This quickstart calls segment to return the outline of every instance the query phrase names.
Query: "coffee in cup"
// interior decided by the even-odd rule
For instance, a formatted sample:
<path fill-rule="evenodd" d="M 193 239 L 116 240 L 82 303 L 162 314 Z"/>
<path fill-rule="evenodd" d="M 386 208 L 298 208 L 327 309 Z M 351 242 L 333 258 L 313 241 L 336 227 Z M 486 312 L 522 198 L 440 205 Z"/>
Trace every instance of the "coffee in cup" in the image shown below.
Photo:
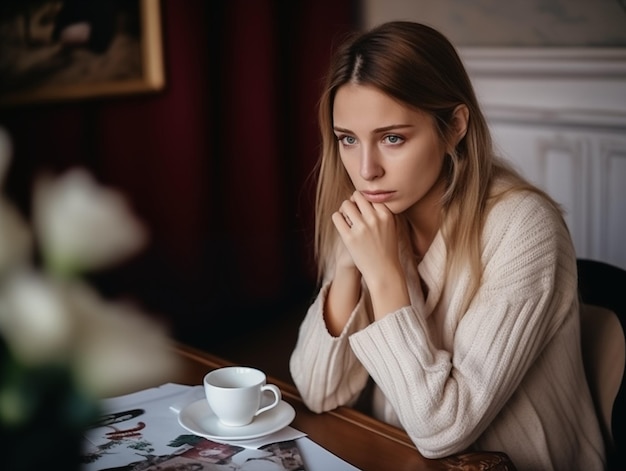
<path fill-rule="evenodd" d="M 229 366 L 216 369 L 206 374 L 203 380 L 206 397 L 209 405 L 221 423 L 228 426 L 242 426 L 251 423 L 255 417 L 275 407 L 280 403 L 282 398 L 280 390 L 276 385 L 266 383 L 266 375 L 261 370 L 245 366 Z M 265 391 L 270 391 L 275 399 L 268 405 L 261 407 L 262 398 Z"/>

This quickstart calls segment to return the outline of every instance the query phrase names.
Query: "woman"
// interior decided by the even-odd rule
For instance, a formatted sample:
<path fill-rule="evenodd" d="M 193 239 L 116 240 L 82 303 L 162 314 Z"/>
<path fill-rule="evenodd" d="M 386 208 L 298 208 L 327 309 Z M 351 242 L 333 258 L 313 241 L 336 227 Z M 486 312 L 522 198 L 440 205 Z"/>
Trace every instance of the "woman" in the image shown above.
<path fill-rule="evenodd" d="M 455 50 L 445 37 L 427 26 L 406 22 L 391 22 L 348 40 L 335 54 L 320 103 L 319 118 L 323 141 L 316 202 L 316 251 L 321 289 L 304 320 L 290 361 L 291 375 L 309 409 L 320 412 L 364 400 L 369 378 L 373 379 L 372 414 L 386 422 L 404 428 L 424 457 L 437 458 L 470 449 L 505 451 L 520 470 L 602 470 L 605 448 L 584 374 L 580 346 L 575 252 L 558 206 L 493 155 L 490 135 L 468 77 Z"/>

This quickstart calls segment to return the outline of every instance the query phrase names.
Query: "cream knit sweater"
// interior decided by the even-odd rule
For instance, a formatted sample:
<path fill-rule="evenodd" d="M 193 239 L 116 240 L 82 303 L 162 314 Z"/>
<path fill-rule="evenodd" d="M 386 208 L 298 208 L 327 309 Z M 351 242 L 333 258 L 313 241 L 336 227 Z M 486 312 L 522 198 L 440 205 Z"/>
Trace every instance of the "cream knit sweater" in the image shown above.
<path fill-rule="evenodd" d="M 411 304 L 374 323 L 366 287 L 342 334 L 336 338 L 330 335 L 324 323 L 323 308 L 330 281 L 326 280 L 304 319 L 290 362 L 291 375 L 307 406 L 316 413 L 355 403 L 371 375 L 375 383 L 373 409 L 375 417 L 404 429 L 425 458 L 441 457 L 469 449 L 505 451 L 520 470 L 603 470 L 604 445 L 584 373 L 581 355 L 575 255 L 568 233 L 553 210 L 536 194 L 516 193 L 497 203 L 487 217 L 482 241 L 483 282 L 465 313 L 461 303 L 470 277 L 444 282 L 446 247 L 439 233 L 417 268 L 408 256 L 402 257 L 409 285 Z M 429 290 L 424 300 L 416 269 Z"/>

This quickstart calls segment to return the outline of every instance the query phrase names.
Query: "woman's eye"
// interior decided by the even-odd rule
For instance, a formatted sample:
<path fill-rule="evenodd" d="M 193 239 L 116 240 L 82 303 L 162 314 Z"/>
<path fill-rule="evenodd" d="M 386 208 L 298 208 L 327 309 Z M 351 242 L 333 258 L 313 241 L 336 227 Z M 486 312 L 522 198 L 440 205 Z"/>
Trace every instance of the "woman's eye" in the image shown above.
<path fill-rule="evenodd" d="M 404 142 L 404 140 L 401 136 L 395 135 L 389 135 L 384 137 L 383 142 L 393 145 L 399 144 L 403 142 Z"/>
<path fill-rule="evenodd" d="M 356 144 L 356 138 L 352 136 L 340 136 L 341 137 L 338 137 L 339 142 L 340 142 L 345 146 L 351 146 Z"/>

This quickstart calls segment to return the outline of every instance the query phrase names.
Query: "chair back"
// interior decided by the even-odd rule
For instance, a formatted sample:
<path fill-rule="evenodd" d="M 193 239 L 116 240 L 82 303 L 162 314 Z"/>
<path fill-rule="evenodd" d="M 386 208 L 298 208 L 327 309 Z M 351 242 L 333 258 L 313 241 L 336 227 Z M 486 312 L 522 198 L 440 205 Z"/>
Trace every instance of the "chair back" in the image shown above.
<path fill-rule="evenodd" d="M 626 422 L 622 419 L 626 414 L 626 384 L 624 372 L 626 360 L 626 270 L 600 261 L 584 259 L 577 259 L 578 281 L 581 304 L 581 342 L 587 378 L 601 423 L 607 448 L 608 469 L 623 469 L 626 462 Z"/>
<path fill-rule="evenodd" d="M 581 308 L 581 334 L 583 358 L 587 379 L 596 407 L 606 441 L 613 447 L 612 420 L 612 410 L 623 379 L 626 362 L 626 343 L 625 336 L 618 318 L 615 313 L 605 308 L 582 303 Z"/>

